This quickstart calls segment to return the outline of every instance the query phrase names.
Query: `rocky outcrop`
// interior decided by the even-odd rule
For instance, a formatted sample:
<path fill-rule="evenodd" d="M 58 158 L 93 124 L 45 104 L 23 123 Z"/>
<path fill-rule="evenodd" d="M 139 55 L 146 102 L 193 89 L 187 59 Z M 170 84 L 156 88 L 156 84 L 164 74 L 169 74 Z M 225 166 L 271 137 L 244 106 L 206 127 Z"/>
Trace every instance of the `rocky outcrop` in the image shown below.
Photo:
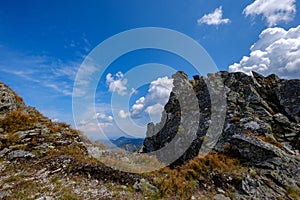
<path fill-rule="evenodd" d="M 22 99 L 12 90 L 6 85 L 4 83 L 0 82 L 0 119 L 5 117 L 5 114 L 17 109 L 19 107 L 24 106 L 24 103 Z"/>
<path fill-rule="evenodd" d="M 243 175 L 243 179 L 240 184 L 240 188 L 236 188 L 236 199 L 270 199 L 282 197 L 287 198 L 292 198 L 289 194 L 289 190 L 300 191 L 300 165 L 299 161 L 300 139 L 300 125 L 299 121 L 300 111 L 300 80 L 286 80 L 278 78 L 275 74 L 265 77 L 254 72 L 252 77 L 240 72 L 235 73 L 221 72 L 204 77 L 194 76 L 194 80 L 189 81 L 185 72 L 178 72 L 173 76 L 174 87 L 162 115 L 162 121 L 156 125 L 149 123 L 147 131 L 147 137 L 144 142 L 142 152 L 155 152 L 172 142 L 176 145 L 170 147 L 170 152 L 177 155 L 177 160 L 169 165 L 172 167 L 180 165 L 200 154 L 207 153 L 205 149 L 211 149 L 216 152 L 228 154 L 239 159 L 253 171 L 252 176 L 247 173 Z M 194 108 L 196 113 L 190 114 L 190 118 L 181 114 L 191 105 L 190 101 L 196 94 L 199 108 Z M 182 152 L 181 146 L 184 136 L 192 140 L 190 146 Z M 176 91 L 182 90 L 186 91 L 186 87 L 192 87 L 195 93 L 176 93 Z M 158 156 L 160 160 L 165 161 L 169 154 Z M 222 124 L 221 132 L 217 135 L 218 129 L 215 124 Z M 189 136 L 195 126 L 197 129 L 193 138 Z M 224 122 L 221 117 L 216 118 L 224 113 Z M 187 95 L 182 98 L 177 95 Z M 214 130 L 215 135 L 209 131 Z M 225 97 L 225 103 L 221 101 Z M 217 101 L 221 102 L 219 107 Z"/>

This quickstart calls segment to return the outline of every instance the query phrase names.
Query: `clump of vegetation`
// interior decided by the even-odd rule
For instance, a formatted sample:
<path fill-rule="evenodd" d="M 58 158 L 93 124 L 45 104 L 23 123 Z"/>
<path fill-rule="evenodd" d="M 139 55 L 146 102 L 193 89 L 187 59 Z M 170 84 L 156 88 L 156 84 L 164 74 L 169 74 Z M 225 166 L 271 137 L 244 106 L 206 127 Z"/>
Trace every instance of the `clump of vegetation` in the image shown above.
<path fill-rule="evenodd" d="M 293 198 L 295 199 L 299 199 L 300 197 L 300 190 L 295 187 L 287 187 L 286 190 L 288 195 Z"/>
<path fill-rule="evenodd" d="M 273 145 L 279 148 L 282 148 L 282 144 L 280 142 L 276 141 L 276 139 L 272 137 L 268 137 L 263 135 L 259 136 L 258 136 L 247 130 L 248 131 L 243 132 L 247 135 L 250 136 L 255 137 L 265 142 Z"/>
<path fill-rule="evenodd" d="M 18 95 L 18 94 L 14 92 L 14 96 L 16 100 L 17 104 L 24 104 L 23 98 Z"/>
<path fill-rule="evenodd" d="M 241 173 L 246 171 L 246 167 L 242 166 L 242 165 L 238 159 L 230 157 L 230 156 L 223 154 L 211 152 L 205 156 L 199 156 L 182 166 L 175 168 L 176 169 L 165 168 L 157 172 L 151 174 L 156 185 L 159 187 L 162 197 L 173 196 L 179 196 L 184 199 L 190 199 L 193 193 L 201 184 L 212 185 L 213 176 L 220 175 L 226 175 L 240 179 Z"/>
<path fill-rule="evenodd" d="M 38 118 L 37 118 L 33 115 L 25 113 L 24 112 L 20 110 L 15 110 L 17 111 L 13 111 L 7 114 L 5 118 L 0 120 L 0 126 L 4 131 L 5 132 L 9 133 L 13 133 L 17 131 L 28 130 L 33 128 L 38 121 Z"/>

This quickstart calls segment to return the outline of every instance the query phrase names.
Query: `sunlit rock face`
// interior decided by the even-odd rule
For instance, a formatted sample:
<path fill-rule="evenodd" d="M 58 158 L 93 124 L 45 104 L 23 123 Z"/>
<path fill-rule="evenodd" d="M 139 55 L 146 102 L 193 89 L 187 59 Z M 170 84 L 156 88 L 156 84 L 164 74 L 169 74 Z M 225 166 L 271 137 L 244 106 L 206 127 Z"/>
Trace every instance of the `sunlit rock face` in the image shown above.
<path fill-rule="evenodd" d="M 166 161 L 169 156 L 177 156 L 177 160 L 169 165 L 173 167 L 183 164 L 201 154 L 203 143 L 214 118 L 212 117 L 213 109 L 213 100 L 207 85 L 215 85 L 214 79 L 222 80 L 224 94 L 226 99 L 225 110 L 225 120 L 223 124 L 222 133 L 211 151 L 228 154 L 238 158 L 244 163 L 252 167 L 255 172 L 253 176 L 243 175 L 244 179 L 241 183 L 240 194 L 235 197 L 241 199 L 250 197 L 257 199 L 278 197 L 286 194 L 288 188 L 299 189 L 300 175 L 299 151 L 300 147 L 300 80 L 284 80 L 273 74 L 266 77 L 254 72 L 252 77 L 240 72 L 233 73 L 221 72 L 210 74 L 206 77 L 194 76 L 194 80 L 189 80 L 185 72 L 177 72 L 174 76 L 174 87 L 171 93 L 170 98 L 164 109 L 161 122 L 157 124 L 149 123 L 147 131 L 147 137 L 144 142 L 142 152 L 154 152 L 169 145 L 174 140 L 169 152 L 163 155 L 158 154 L 158 158 L 162 161 Z M 181 144 L 187 138 L 193 140 L 187 151 L 181 152 Z M 198 102 L 198 108 L 190 108 L 192 96 L 196 95 Z M 195 109 L 196 113 L 191 112 L 189 116 L 181 116 L 185 109 Z M 195 135 L 190 135 L 196 122 L 198 128 Z M 193 87 L 194 94 L 187 93 L 187 87 Z M 266 185 L 265 180 L 270 180 L 271 185 Z M 179 100 L 178 91 L 182 92 Z"/>
<path fill-rule="evenodd" d="M 15 94 L 13 90 L 8 87 L 8 86 L 1 82 L 0 83 L 0 118 L 4 118 L 6 113 L 16 110 L 18 107 L 23 106 L 24 106 L 23 100 L 16 94 Z"/>

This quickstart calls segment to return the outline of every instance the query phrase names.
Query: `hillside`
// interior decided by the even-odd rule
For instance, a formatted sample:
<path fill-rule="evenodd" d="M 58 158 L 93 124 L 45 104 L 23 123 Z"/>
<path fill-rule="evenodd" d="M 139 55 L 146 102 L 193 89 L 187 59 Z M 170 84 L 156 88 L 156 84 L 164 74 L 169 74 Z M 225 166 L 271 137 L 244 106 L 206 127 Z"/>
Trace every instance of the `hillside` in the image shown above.
<path fill-rule="evenodd" d="M 140 175 L 121 172 L 108 167 L 88 155 L 87 145 L 97 146 L 92 144 L 79 132 L 70 128 L 67 124 L 53 122 L 45 117 L 34 108 L 26 106 L 21 98 L 10 89 L 7 85 L 0 83 L 0 185 L 0 199 L 104 199 L 130 199 L 139 198 L 144 195 L 134 189 L 133 185 L 141 180 Z"/>
<path fill-rule="evenodd" d="M 194 80 L 189 80 L 185 73 L 179 72 L 174 75 L 174 87 L 162 116 L 162 122 L 148 125 L 147 136 L 139 153 L 130 154 L 124 151 L 110 152 L 101 144 L 89 142 L 80 131 L 73 130 L 68 124 L 53 122 L 34 108 L 26 106 L 21 98 L 4 83 L 0 83 L 0 199 L 157 199 L 272 199 L 300 199 L 300 80 L 283 80 L 274 75 L 264 77 L 254 72 L 253 77 L 240 73 L 221 72 L 204 77 L 194 76 Z M 169 167 L 146 173 L 129 173 L 139 171 L 139 164 L 143 163 L 148 170 L 161 165 L 156 161 L 166 162 L 173 157 L 175 162 L 168 163 Z M 224 99 L 210 98 L 211 89 L 207 84 L 216 86 L 221 83 L 225 86 L 212 91 L 216 94 L 223 94 Z M 168 153 L 156 154 L 157 159 L 143 153 L 152 152 L 168 146 Z M 214 122 L 221 127 L 220 135 L 215 135 L 218 129 L 208 129 Z M 223 122 L 216 113 L 225 115 Z M 182 148 L 187 141 L 189 145 L 186 151 Z M 219 101 L 221 106 L 213 108 Z"/>

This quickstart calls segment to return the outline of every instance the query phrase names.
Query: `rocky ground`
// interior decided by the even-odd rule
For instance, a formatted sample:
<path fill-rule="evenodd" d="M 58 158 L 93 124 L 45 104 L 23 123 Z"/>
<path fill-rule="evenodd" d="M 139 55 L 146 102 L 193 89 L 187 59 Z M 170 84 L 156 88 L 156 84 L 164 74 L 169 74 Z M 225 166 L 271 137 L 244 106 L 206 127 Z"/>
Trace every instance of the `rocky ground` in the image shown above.
<path fill-rule="evenodd" d="M 92 145 L 81 133 L 72 129 L 67 124 L 53 122 L 39 113 L 36 109 L 26 106 L 20 97 L 4 84 L 0 82 L 0 173 L 0 199 L 140 199 L 148 196 L 142 193 L 143 186 L 138 184 L 142 181 L 147 182 L 139 175 L 126 173 L 107 167 L 89 155 L 86 146 L 87 144 Z M 93 144 L 94 148 L 103 148 L 101 145 Z"/>
<path fill-rule="evenodd" d="M 267 77 L 254 73 L 253 77 L 240 73 L 221 72 L 209 75 L 207 79 L 196 75 L 192 81 L 182 71 L 174 75 L 174 87 L 162 117 L 162 123 L 148 125 L 147 137 L 140 152 L 151 152 L 172 143 L 175 138 L 175 145 L 171 145 L 167 154 L 157 156 L 162 163 L 167 160 L 166 156 L 179 156 L 170 166 L 157 171 L 144 173 L 131 173 L 138 171 L 151 171 L 152 167 L 160 167 L 161 163 L 155 158 L 141 153 L 129 154 L 124 151 L 108 152 L 102 145 L 88 141 L 79 131 L 74 130 L 64 123 L 53 122 L 33 108 L 25 105 L 22 99 L 4 84 L 0 82 L 0 199 L 191 199 L 296 199 L 300 199 L 300 84 L 300 80 L 283 80 L 274 75 Z M 215 120 L 221 127 L 221 134 L 216 141 L 208 139 L 217 132 L 206 133 Z M 183 155 L 179 153 L 184 141 L 192 140 L 191 145 Z M 219 95 L 224 95 L 225 101 L 210 98 L 209 92 Z M 196 101 L 187 93 L 190 89 L 196 96 Z M 224 87 L 207 87 L 207 85 L 216 85 L 224 83 Z M 213 113 L 224 114 L 224 120 Z M 214 147 L 210 153 L 204 151 L 209 147 Z M 140 168 L 141 163 L 147 168 Z M 196 134 L 192 134 L 195 126 Z M 212 104 L 217 106 L 212 109 Z M 181 96 L 175 94 L 186 94 Z M 121 167 L 123 171 L 117 170 Z"/>

